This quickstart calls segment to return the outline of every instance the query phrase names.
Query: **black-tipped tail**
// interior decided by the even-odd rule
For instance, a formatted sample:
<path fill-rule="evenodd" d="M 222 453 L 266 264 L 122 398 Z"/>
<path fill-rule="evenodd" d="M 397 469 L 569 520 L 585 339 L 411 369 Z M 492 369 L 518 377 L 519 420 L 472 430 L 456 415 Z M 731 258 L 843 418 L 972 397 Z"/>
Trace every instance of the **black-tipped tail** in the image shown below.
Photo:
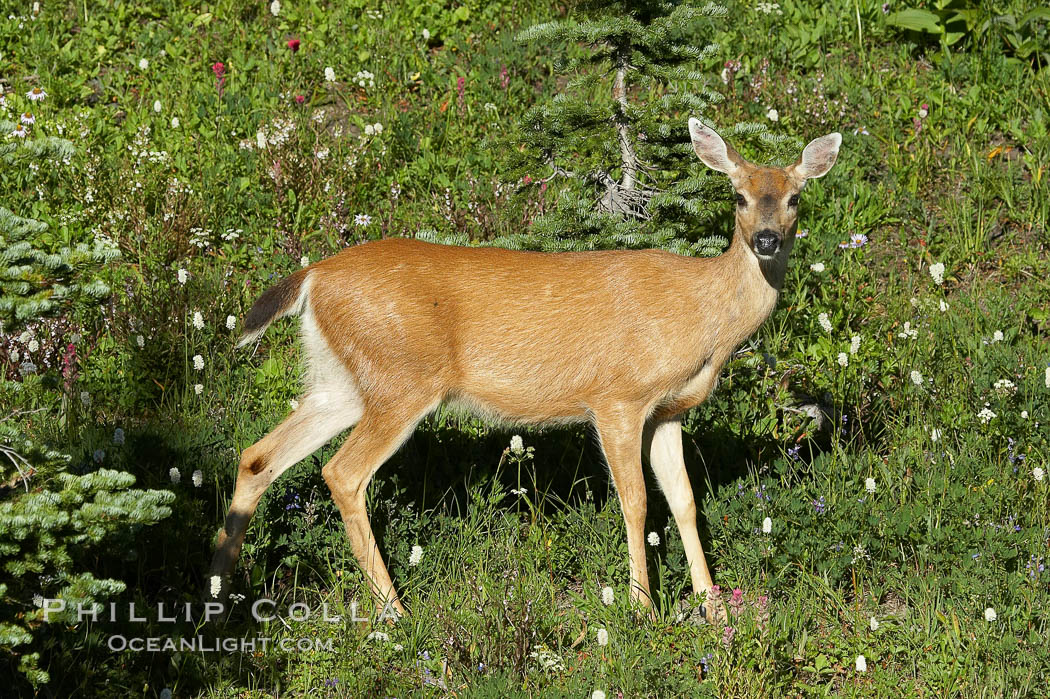
<path fill-rule="evenodd" d="M 307 277 L 308 269 L 302 269 L 290 275 L 265 291 L 255 302 L 244 319 L 243 332 L 237 346 L 240 347 L 257 339 L 273 321 L 286 315 L 300 313 L 304 300 L 302 287 Z"/>

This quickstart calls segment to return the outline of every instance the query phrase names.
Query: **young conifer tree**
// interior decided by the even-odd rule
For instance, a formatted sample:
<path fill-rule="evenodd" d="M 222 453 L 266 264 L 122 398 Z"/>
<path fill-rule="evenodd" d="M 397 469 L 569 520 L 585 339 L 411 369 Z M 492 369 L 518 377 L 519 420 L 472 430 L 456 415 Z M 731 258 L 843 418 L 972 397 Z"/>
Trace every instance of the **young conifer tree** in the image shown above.
<path fill-rule="evenodd" d="M 723 181 L 709 177 L 692 152 L 687 126 L 689 116 L 702 116 L 723 97 L 708 86 L 712 78 L 701 73 L 701 65 L 718 47 L 700 40 L 705 18 L 723 17 L 727 9 L 712 2 L 701 4 L 688 0 L 582 0 L 567 19 L 533 26 L 519 35 L 520 40 L 548 45 L 562 58 L 555 70 L 568 81 L 554 98 L 530 109 L 520 125 L 513 173 L 522 178 L 523 187 L 551 186 L 557 194 L 557 208 L 538 219 L 529 232 L 500 241 L 505 245 L 549 250 L 639 247 L 660 247 L 688 255 L 714 255 L 725 249 L 726 236 L 712 233 L 710 222 L 726 199 Z"/>
<path fill-rule="evenodd" d="M 37 687 L 49 681 L 48 672 L 41 668 L 39 649 L 43 638 L 73 619 L 78 602 L 88 606 L 125 590 L 125 582 L 93 575 L 90 569 L 104 555 L 121 555 L 120 548 L 106 550 L 106 545 L 135 527 L 156 522 L 168 516 L 173 495 L 167 491 L 133 489 L 134 475 L 104 468 L 85 474 L 68 473 L 69 456 L 46 446 L 28 429 L 27 414 L 19 406 L 32 401 L 56 383 L 25 355 L 12 367 L 0 362 L 0 490 L 0 676 L 20 677 Z M 110 292 L 99 276 L 99 267 L 119 257 L 116 248 L 104 243 L 68 247 L 55 245 L 47 224 L 0 207 L 0 333 L 16 336 L 41 317 L 69 313 L 76 305 L 96 304 Z M 14 169 L 24 162 L 63 159 L 73 154 L 73 145 L 65 139 L 44 137 L 0 144 L 0 165 Z M 42 598 L 63 599 L 68 611 L 45 621 Z M 10 133 L 15 124 L 0 118 L 0 133 Z M 17 694 L 24 690 L 17 682 L 6 689 Z M 5 377 L 12 372 L 17 380 Z"/>

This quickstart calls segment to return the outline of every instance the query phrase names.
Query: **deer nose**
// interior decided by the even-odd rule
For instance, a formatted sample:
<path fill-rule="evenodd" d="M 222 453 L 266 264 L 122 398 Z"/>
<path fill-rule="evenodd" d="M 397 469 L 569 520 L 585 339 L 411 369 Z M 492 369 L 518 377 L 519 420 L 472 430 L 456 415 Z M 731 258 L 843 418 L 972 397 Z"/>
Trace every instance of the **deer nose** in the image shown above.
<path fill-rule="evenodd" d="M 779 250 L 780 238 L 774 231 L 766 229 L 757 233 L 754 239 L 754 243 L 756 252 L 763 255 L 770 255 L 774 254 Z"/>

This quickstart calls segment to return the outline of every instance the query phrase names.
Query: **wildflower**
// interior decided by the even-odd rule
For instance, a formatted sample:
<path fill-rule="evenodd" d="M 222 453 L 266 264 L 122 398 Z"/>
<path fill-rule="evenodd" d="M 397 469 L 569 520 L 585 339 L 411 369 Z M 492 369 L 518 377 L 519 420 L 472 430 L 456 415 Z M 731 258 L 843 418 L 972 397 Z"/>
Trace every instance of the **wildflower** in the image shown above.
<path fill-rule="evenodd" d="M 224 81 L 225 71 L 225 65 L 221 62 L 217 62 L 212 64 L 211 68 L 217 80 Z"/>
<path fill-rule="evenodd" d="M 727 648 L 731 646 L 735 633 L 735 628 L 730 626 L 726 626 L 723 631 L 723 643 Z"/>
<path fill-rule="evenodd" d="M 20 138 L 25 138 L 28 132 L 26 130 L 24 124 L 18 123 L 20 124 L 16 124 L 14 129 L 11 133 L 11 135 Z"/>
<path fill-rule="evenodd" d="M 42 101 L 47 97 L 47 93 L 43 89 L 39 87 L 33 87 L 30 91 L 26 93 L 26 98 L 32 101 Z"/>
<path fill-rule="evenodd" d="M 856 355 L 859 351 L 861 340 L 861 335 L 856 334 L 851 337 L 850 349 L 849 351 L 851 355 Z"/>
<path fill-rule="evenodd" d="M 511 439 L 510 444 L 510 450 L 516 454 L 520 454 L 524 451 L 524 447 L 522 438 L 518 435 L 514 435 Z"/>
<path fill-rule="evenodd" d="M 39 348 L 39 343 L 36 339 L 32 339 L 27 343 L 27 348 L 31 353 L 35 353 Z"/>
<path fill-rule="evenodd" d="M 298 51 L 300 47 L 300 39 L 294 38 L 287 41 L 287 47 L 294 53 Z"/>
<path fill-rule="evenodd" d="M 942 431 L 935 428 L 930 431 L 930 435 L 931 441 L 935 442 L 939 441 L 942 435 Z"/>
<path fill-rule="evenodd" d="M 193 485 L 197 488 L 201 487 L 203 480 L 203 476 L 202 471 L 198 469 L 193 472 L 191 478 Z"/>
<path fill-rule="evenodd" d="M 388 634 L 384 632 L 380 631 L 373 631 L 366 636 L 366 640 L 376 640 L 385 642 L 389 642 L 390 638 Z"/>
<path fill-rule="evenodd" d="M 871 616 L 869 620 L 869 624 L 871 631 L 875 631 L 879 628 L 880 624 L 879 623 L 874 616 Z"/>
<path fill-rule="evenodd" d="M 84 407 L 90 407 L 92 403 L 92 398 L 91 394 L 87 391 L 81 391 L 79 396 L 80 400 Z"/>
<path fill-rule="evenodd" d="M 30 112 L 26 112 L 21 115 L 20 120 L 22 124 L 31 125 L 35 123 L 35 116 Z"/>
<path fill-rule="evenodd" d="M 330 67 L 326 67 L 324 71 L 325 80 L 328 82 L 335 82 L 336 78 L 335 74 L 334 69 Z"/>
<path fill-rule="evenodd" d="M 138 63 L 139 70 L 146 71 L 149 66 L 149 62 L 147 58 L 141 58 Z"/>
<path fill-rule="evenodd" d="M 945 269 L 944 263 L 937 262 L 929 267 L 929 272 L 933 281 L 937 286 L 943 284 L 943 276 Z"/>
<path fill-rule="evenodd" d="M 172 484 L 178 484 L 181 479 L 181 473 L 177 467 L 172 467 L 169 471 L 169 477 Z"/>
<path fill-rule="evenodd" d="M 228 330 L 234 330 L 236 326 L 236 317 L 232 315 L 228 315 L 225 322 L 225 325 Z"/>
<path fill-rule="evenodd" d="M 188 272 L 184 269 L 181 268 L 177 270 L 177 279 L 178 283 L 183 285 L 187 283 L 188 277 Z"/>
<path fill-rule="evenodd" d="M 765 534 L 770 534 L 772 529 L 772 521 L 770 517 L 765 517 L 762 523 L 762 532 Z"/>
<path fill-rule="evenodd" d="M 777 110 L 771 107 L 766 114 L 767 118 L 771 121 L 776 122 L 779 120 L 779 115 Z"/>
<path fill-rule="evenodd" d="M 199 353 L 192 358 L 194 369 L 201 372 L 204 368 L 204 358 Z"/>
<path fill-rule="evenodd" d="M 1032 472 L 1033 478 L 1037 481 L 1041 482 L 1044 478 L 1044 470 L 1040 467 L 1035 467 Z"/>
<path fill-rule="evenodd" d="M 162 104 L 160 100 L 156 100 L 153 104 L 153 109 L 155 113 L 159 113 L 161 112 L 163 108 Z"/>
<path fill-rule="evenodd" d="M 1048 366 L 1045 371 L 1044 381 L 1046 388 L 1050 389 L 1050 366 Z"/>
<path fill-rule="evenodd" d="M 192 319 L 192 323 L 194 327 L 199 330 L 204 329 L 204 320 L 202 315 L 200 311 L 194 311 Z"/>
<path fill-rule="evenodd" d="M 1029 415 L 1028 411 L 1026 410 L 1022 410 L 1019 416 L 1023 419 L 1028 419 Z"/>
<path fill-rule="evenodd" d="M 193 386 L 195 395 L 202 395 L 204 387 L 203 384 L 198 383 Z"/>
<path fill-rule="evenodd" d="M 300 260 L 301 267 L 305 267 L 309 265 L 310 263 L 309 257 L 307 255 L 303 255 Z"/>
<path fill-rule="evenodd" d="M 294 411 L 299 409 L 300 404 L 298 400 L 294 399 L 289 399 L 289 404 L 290 408 Z"/>
<path fill-rule="evenodd" d="M 174 116 L 171 120 L 171 127 L 174 129 L 178 129 L 180 126 L 180 121 L 178 117 Z"/>
<path fill-rule="evenodd" d="M 949 309 L 949 304 L 947 304 L 944 300 L 940 300 L 939 303 L 939 309 L 943 314 L 943 312 L 947 312 Z"/>
<path fill-rule="evenodd" d="M 275 17 L 279 15 L 281 9 L 281 5 L 279 0 L 273 0 L 269 7 L 271 14 Z"/>
<path fill-rule="evenodd" d="M 1009 394 L 1016 391 L 1016 385 L 1008 379 L 1001 379 L 996 381 L 993 387 L 995 390 L 1001 394 Z"/>
<path fill-rule="evenodd" d="M 382 124 L 378 122 L 377 122 L 373 125 L 374 133 L 377 135 L 381 135 L 383 131 L 383 127 L 384 128 Z"/>
<path fill-rule="evenodd" d="M 811 503 L 815 510 L 816 514 L 821 515 L 825 514 L 826 508 L 826 504 L 825 499 L 822 495 L 817 499 L 812 501 Z"/>
<path fill-rule="evenodd" d="M 810 265 L 811 270 L 816 273 L 822 273 L 825 269 L 825 265 L 821 262 L 815 262 Z"/>
<path fill-rule="evenodd" d="M 427 28 L 424 28 L 421 34 L 424 41 L 429 41 L 431 34 Z"/>
<path fill-rule="evenodd" d="M 650 546 L 657 547 L 660 543 L 660 538 L 656 531 L 651 531 L 648 535 L 647 540 Z"/>
<path fill-rule="evenodd" d="M 604 691 L 596 689 L 591 693 L 591 699 L 606 699 L 606 694 Z"/>
<path fill-rule="evenodd" d="M 369 71 L 358 71 L 354 79 L 357 82 L 358 86 L 363 88 L 368 87 L 375 87 L 374 74 Z"/>
<path fill-rule="evenodd" d="M 263 130 L 258 130 L 256 136 L 256 145 L 258 149 L 262 150 L 266 148 L 267 142 L 266 136 Z"/>
<path fill-rule="evenodd" d="M 93 454 L 93 458 L 96 463 L 101 463 L 105 458 L 105 451 L 101 449 L 96 449 Z"/>
<path fill-rule="evenodd" d="M 867 666 L 866 659 L 864 655 L 858 655 L 856 661 L 856 672 L 867 672 Z"/>
<path fill-rule="evenodd" d="M 413 567 L 418 565 L 422 559 L 423 553 L 423 548 L 418 545 L 414 545 L 412 548 L 409 560 L 409 565 Z"/>
<path fill-rule="evenodd" d="M 918 115 L 920 119 L 926 118 L 929 112 L 928 108 L 928 104 L 923 103 L 918 111 Z"/>
<path fill-rule="evenodd" d="M 371 136 L 375 134 L 374 126 L 371 124 L 367 124 L 364 130 L 366 135 Z"/>
<path fill-rule="evenodd" d="M 210 591 L 212 597 L 218 597 L 221 591 L 222 584 L 221 577 L 217 575 L 213 575 L 210 579 Z"/>
<path fill-rule="evenodd" d="M 870 494 L 874 494 L 876 491 L 876 482 L 874 478 L 869 477 L 865 479 L 865 490 Z"/>
<path fill-rule="evenodd" d="M 818 321 L 821 326 L 826 333 L 831 333 L 833 328 L 827 313 L 820 313 L 818 316 Z"/>
<path fill-rule="evenodd" d="M 987 622 L 993 622 L 997 620 L 997 614 L 994 608 L 989 607 L 985 609 L 984 613 L 984 617 Z"/>
<path fill-rule="evenodd" d="M 304 100 L 306 99 L 304 95 L 299 94 L 295 96 L 295 102 L 298 104 L 302 104 L 306 101 Z"/>
<path fill-rule="evenodd" d="M 1000 342 L 1004 340 L 1004 335 L 1001 330 L 996 330 L 993 334 L 993 342 Z"/>
<path fill-rule="evenodd" d="M 140 334 L 136 336 L 136 343 L 139 348 L 143 348 L 145 343 L 145 339 L 143 335 Z"/>
<path fill-rule="evenodd" d="M 920 372 L 916 370 L 912 370 L 910 374 L 911 381 L 918 386 L 922 386 L 923 382 L 923 378 Z"/>
<path fill-rule="evenodd" d="M 847 367 L 849 362 L 848 355 L 844 352 L 839 352 L 837 359 L 838 364 L 843 367 Z"/>
<path fill-rule="evenodd" d="M 915 339 L 918 334 L 917 328 L 912 328 L 910 321 L 905 321 L 902 331 L 898 333 L 898 337 L 902 338 L 911 339 Z"/>
<path fill-rule="evenodd" d="M 609 586 L 604 586 L 601 591 L 601 599 L 602 603 L 606 606 L 611 606 L 614 601 L 614 593 L 613 588 Z"/>
<path fill-rule="evenodd" d="M 853 131 L 854 135 L 861 135 L 870 136 L 870 132 L 866 128 L 865 126 L 860 126 Z"/>
<path fill-rule="evenodd" d="M 997 417 L 997 414 L 988 408 L 986 407 L 979 412 L 977 416 L 981 420 L 982 424 L 986 424 L 996 417 Z"/>
<path fill-rule="evenodd" d="M 125 442 L 125 434 L 123 429 L 119 427 L 115 429 L 112 441 L 116 445 L 123 445 Z"/>
<path fill-rule="evenodd" d="M 608 631 L 604 628 L 599 628 L 597 631 L 597 641 L 599 646 L 604 646 L 608 645 L 609 639 Z"/>
<path fill-rule="evenodd" d="M 864 247 L 869 241 L 868 237 L 865 234 L 855 233 L 850 236 L 850 242 L 849 247 L 854 248 Z"/>

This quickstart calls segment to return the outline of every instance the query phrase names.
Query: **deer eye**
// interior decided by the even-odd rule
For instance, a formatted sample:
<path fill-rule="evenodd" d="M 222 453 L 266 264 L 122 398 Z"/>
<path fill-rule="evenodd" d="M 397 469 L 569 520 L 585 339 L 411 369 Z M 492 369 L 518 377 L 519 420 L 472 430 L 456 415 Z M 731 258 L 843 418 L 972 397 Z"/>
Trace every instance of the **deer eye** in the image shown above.
<path fill-rule="evenodd" d="M 736 199 L 737 205 L 742 208 L 746 206 L 747 202 L 745 197 L 741 194 L 737 194 Z"/>
<path fill-rule="evenodd" d="M 789 200 L 788 205 L 792 207 L 796 207 L 799 202 L 799 195 L 795 194 L 790 197 Z"/>

